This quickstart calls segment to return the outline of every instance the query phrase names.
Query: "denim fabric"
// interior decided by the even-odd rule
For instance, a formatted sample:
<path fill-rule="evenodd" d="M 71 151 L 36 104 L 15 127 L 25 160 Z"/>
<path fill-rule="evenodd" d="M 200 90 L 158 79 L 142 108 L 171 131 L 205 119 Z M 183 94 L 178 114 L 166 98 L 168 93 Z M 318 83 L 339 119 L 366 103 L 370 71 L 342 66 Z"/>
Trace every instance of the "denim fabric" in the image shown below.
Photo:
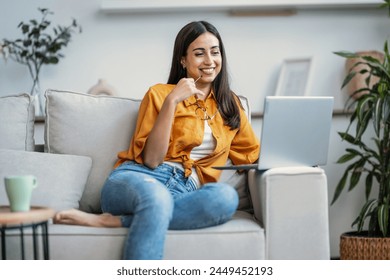
<path fill-rule="evenodd" d="M 238 196 L 234 188 L 226 184 L 220 183 L 208 183 L 198 189 L 194 180 L 185 178 L 183 171 L 167 164 L 162 164 L 154 169 L 130 161 L 124 163 L 113 171 L 108 178 L 102 190 L 101 203 L 103 212 L 107 212 L 121 217 L 122 225 L 129 228 L 128 234 L 124 250 L 124 259 L 162 259 L 166 232 L 169 229 L 179 230 L 203 228 L 221 224 L 229 220 L 236 211 L 238 204 Z"/>

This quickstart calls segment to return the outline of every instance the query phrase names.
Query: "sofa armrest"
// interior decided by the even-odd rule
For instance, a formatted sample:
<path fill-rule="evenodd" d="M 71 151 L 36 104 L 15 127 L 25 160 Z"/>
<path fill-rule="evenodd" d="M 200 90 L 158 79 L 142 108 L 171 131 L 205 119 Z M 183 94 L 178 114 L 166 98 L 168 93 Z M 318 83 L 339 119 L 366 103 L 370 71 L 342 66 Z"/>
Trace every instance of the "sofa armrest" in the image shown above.
<path fill-rule="evenodd" d="M 255 216 L 264 227 L 266 236 L 266 259 L 330 259 L 329 231 L 328 210 L 327 181 L 326 175 L 321 168 L 307 167 L 285 167 L 283 168 L 275 168 L 262 172 L 255 170 L 251 170 L 248 175 L 248 181 L 254 209 Z"/>

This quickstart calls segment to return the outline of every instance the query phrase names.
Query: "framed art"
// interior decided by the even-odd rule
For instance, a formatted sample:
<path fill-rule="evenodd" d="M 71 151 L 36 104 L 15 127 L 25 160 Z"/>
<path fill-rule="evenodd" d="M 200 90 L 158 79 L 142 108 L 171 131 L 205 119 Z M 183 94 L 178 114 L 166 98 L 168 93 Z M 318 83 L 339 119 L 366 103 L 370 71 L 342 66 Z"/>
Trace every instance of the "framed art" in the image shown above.
<path fill-rule="evenodd" d="M 301 58 L 293 58 L 285 59 L 283 62 L 276 89 L 275 95 L 280 96 L 299 96 L 308 95 L 308 87 L 310 80 L 310 74 L 312 66 L 312 57 L 305 57 Z"/>

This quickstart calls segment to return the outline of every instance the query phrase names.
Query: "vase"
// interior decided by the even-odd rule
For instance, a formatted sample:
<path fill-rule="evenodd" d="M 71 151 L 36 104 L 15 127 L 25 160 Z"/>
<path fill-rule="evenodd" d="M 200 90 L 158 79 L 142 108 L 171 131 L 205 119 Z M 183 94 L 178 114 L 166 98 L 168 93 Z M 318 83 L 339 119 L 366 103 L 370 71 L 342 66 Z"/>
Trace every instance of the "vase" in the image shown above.
<path fill-rule="evenodd" d="M 31 94 L 34 98 L 35 112 L 35 116 L 38 117 L 44 117 L 45 115 L 45 101 L 42 90 L 41 89 L 39 81 L 33 85 L 32 91 L 31 89 Z"/>
<path fill-rule="evenodd" d="M 390 260 L 390 237 L 369 237 L 366 231 L 358 233 L 359 232 L 348 232 L 341 235 L 340 242 L 340 260 Z"/>
<path fill-rule="evenodd" d="M 379 81 L 379 78 L 374 76 L 371 79 L 369 85 L 366 84 L 366 78 L 368 77 L 369 73 L 359 75 L 355 76 L 347 85 L 347 93 L 355 99 L 361 98 L 360 97 L 369 91 L 363 91 L 359 93 L 354 94 L 354 92 L 360 89 L 368 87 L 371 88 Z M 383 63 L 384 55 L 383 53 L 376 51 L 362 51 L 357 53 L 358 55 L 365 56 L 371 56 L 377 59 Z M 366 62 L 360 58 L 351 58 L 346 60 L 346 64 L 345 66 L 347 71 L 350 71 L 355 64 L 359 62 Z M 369 66 L 361 64 L 354 67 L 354 71 L 359 72 L 363 70 L 369 70 Z"/>
<path fill-rule="evenodd" d="M 94 95 L 104 95 L 113 96 L 117 95 L 117 92 L 115 88 L 109 84 L 107 82 L 105 79 L 99 79 L 97 84 L 96 84 L 89 89 L 88 92 L 89 94 Z"/>

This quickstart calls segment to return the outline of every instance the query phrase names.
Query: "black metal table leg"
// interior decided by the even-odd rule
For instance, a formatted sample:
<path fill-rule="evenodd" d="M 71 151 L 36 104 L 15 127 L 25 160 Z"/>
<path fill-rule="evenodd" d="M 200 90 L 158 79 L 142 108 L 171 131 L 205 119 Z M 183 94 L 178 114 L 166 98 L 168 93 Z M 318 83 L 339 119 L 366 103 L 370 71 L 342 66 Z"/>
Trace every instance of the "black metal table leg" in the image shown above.
<path fill-rule="evenodd" d="M 38 254 L 37 237 L 37 229 L 38 225 L 36 224 L 32 224 L 32 232 L 33 244 L 33 248 L 34 260 L 37 260 L 38 258 Z"/>
<path fill-rule="evenodd" d="M 49 244 L 48 227 L 48 222 L 43 222 L 41 226 L 42 230 L 42 234 L 43 248 L 44 258 L 45 260 L 49 260 Z"/>
<path fill-rule="evenodd" d="M 25 260 L 25 256 L 24 243 L 24 229 L 23 225 L 20 225 L 19 230 L 20 228 L 20 232 L 21 248 L 21 256 L 22 260 Z"/>
<path fill-rule="evenodd" d="M 2 253 L 2 260 L 6 260 L 6 244 L 5 239 L 6 241 L 5 237 L 6 238 L 5 234 L 5 230 L 4 226 L 1 226 L 1 237 Z"/>

